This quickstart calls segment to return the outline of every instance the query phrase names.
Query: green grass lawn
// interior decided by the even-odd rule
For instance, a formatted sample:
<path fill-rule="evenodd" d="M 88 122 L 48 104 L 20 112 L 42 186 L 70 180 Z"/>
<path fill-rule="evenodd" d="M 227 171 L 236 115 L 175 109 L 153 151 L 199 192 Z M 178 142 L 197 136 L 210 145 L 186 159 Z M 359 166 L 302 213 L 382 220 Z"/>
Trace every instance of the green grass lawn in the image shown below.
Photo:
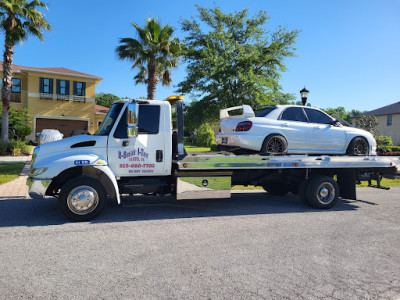
<path fill-rule="evenodd" d="M 211 150 L 210 147 L 200 147 L 189 145 L 185 145 L 184 148 L 185 146 L 186 151 L 191 152 L 207 152 Z"/>
<path fill-rule="evenodd" d="M 385 187 L 396 186 L 400 186 L 400 179 L 389 179 L 383 178 L 381 181 L 381 186 L 387 186 Z M 368 186 L 368 182 L 366 181 L 362 181 L 360 185 L 357 185 L 357 187 L 366 187 Z M 376 181 L 373 180 L 372 183 L 374 185 L 376 185 Z"/>
<path fill-rule="evenodd" d="M 23 163 L 0 163 L 0 184 L 3 184 L 11 181 L 17 178 L 21 172 L 25 163 L 21 162 Z"/>

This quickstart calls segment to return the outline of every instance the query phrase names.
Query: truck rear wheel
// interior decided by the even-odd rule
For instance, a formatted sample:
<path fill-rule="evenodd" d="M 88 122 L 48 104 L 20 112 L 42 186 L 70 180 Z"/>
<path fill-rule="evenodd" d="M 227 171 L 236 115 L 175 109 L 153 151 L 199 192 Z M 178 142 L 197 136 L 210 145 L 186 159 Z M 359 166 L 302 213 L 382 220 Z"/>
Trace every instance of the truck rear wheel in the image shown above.
<path fill-rule="evenodd" d="M 335 205 L 339 198 L 339 187 L 336 181 L 332 178 L 328 176 L 316 176 L 309 179 L 309 181 L 306 185 L 306 199 L 309 204 L 313 207 L 323 209 L 327 209 L 331 208 Z"/>
<path fill-rule="evenodd" d="M 59 205 L 62 212 L 67 218 L 73 221 L 87 221 L 93 219 L 100 214 L 101 211 L 105 208 L 107 197 L 104 189 L 98 180 L 85 176 L 81 176 L 68 181 L 62 188 L 59 197 Z"/>

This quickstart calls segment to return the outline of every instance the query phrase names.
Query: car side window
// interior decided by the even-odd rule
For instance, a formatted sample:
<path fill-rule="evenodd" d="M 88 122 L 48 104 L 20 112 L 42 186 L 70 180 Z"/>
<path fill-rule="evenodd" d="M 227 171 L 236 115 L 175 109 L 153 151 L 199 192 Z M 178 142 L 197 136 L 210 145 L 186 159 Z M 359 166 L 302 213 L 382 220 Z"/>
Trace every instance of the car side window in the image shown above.
<path fill-rule="evenodd" d="M 139 105 L 138 131 L 139 135 L 144 133 L 149 134 L 158 134 L 159 130 L 160 112 L 160 106 L 156 105 Z M 114 133 L 114 138 L 128 138 L 127 131 L 127 111 L 126 108 Z"/>
<path fill-rule="evenodd" d="M 330 124 L 332 124 L 333 119 L 327 115 L 320 111 L 314 109 L 304 108 L 304 110 L 305 110 L 310 123 Z"/>
<path fill-rule="evenodd" d="M 283 112 L 281 116 L 281 120 L 286 120 L 303 122 L 307 122 L 307 119 L 302 108 L 300 107 L 289 107 Z"/>

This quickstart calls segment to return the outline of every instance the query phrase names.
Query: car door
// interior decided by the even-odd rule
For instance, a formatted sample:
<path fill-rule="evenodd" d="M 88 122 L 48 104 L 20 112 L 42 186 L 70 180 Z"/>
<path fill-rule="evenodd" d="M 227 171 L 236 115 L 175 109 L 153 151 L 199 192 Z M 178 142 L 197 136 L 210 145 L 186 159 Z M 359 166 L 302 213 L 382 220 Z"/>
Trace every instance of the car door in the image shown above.
<path fill-rule="evenodd" d="M 287 140 L 288 144 L 288 151 L 298 151 L 307 150 L 309 147 L 306 142 L 310 135 L 312 130 L 308 124 L 307 119 L 303 110 L 301 107 L 287 107 L 282 113 L 278 120 L 280 124 L 281 129 Z"/>
<path fill-rule="evenodd" d="M 125 105 L 124 111 L 111 132 L 109 136 L 108 147 L 108 161 L 111 168 L 118 177 L 135 175 L 140 176 L 146 176 L 165 175 L 166 171 L 164 167 L 165 160 L 163 156 L 165 147 L 165 135 L 162 126 L 163 122 L 160 122 L 160 117 L 161 109 L 160 105 L 139 104 L 138 131 L 138 136 L 129 138 L 127 134 L 127 108 Z"/>
<path fill-rule="evenodd" d="M 345 144 L 345 132 L 341 126 L 336 126 L 331 122 L 335 121 L 328 115 L 316 109 L 308 108 L 304 108 L 305 111 L 310 124 L 312 128 L 312 135 L 309 141 L 308 141 L 310 145 L 313 145 L 313 150 L 318 151 L 343 151 Z"/>

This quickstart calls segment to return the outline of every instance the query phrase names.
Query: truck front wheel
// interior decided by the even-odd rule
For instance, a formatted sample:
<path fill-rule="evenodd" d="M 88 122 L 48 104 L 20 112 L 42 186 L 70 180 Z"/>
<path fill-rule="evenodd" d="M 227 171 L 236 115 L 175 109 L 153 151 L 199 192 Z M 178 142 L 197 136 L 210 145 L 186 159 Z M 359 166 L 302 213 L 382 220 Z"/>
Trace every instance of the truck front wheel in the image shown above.
<path fill-rule="evenodd" d="M 107 195 L 104 189 L 98 180 L 84 176 L 80 176 L 65 183 L 61 190 L 59 197 L 59 205 L 62 212 L 66 217 L 73 221 L 87 221 L 93 219 L 100 214 L 101 211 L 105 208 Z"/>

